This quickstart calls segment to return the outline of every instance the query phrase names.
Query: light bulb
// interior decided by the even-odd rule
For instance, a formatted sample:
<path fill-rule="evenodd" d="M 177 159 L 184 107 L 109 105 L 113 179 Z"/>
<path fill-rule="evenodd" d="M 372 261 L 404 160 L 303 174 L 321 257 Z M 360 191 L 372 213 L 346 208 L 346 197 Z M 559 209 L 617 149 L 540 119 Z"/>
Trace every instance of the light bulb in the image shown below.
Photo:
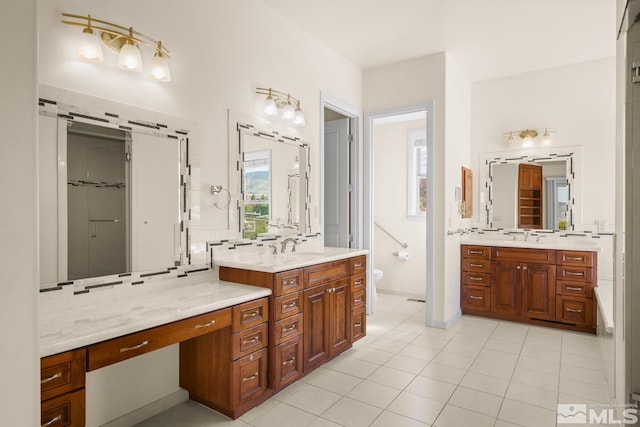
<path fill-rule="evenodd" d="M 541 143 L 544 145 L 549 145 L 551 144 L 551 140 L 550 135 L 546 127 L 545 130 L 541 139 Z"/>
<path fill-rule="evenodd" d="M 298 107 L 295 112 L 295 117 L 293 123 L 297 126 L 305 126 L 306 122 L 304 113 Z"/>
<path fill-rule="evenodd" d="M 118 58 L 117 67 L 124 70 L 138 72 L 142 71 L 142 61 L 139 49 L 138 49 L 133 40 L 131 36 L 121 48 L 120 53 Z"/>
<path fill-rule="evenodd" d="M 282 119 L 286 121 L 293 121 L 296 115 L 295 109 L 293 105 L 291 103 L 287 103 L 284 107 L 282 111 Z"/>
<path fill-rule="evenodd" d="M 266 116 L 271 117 L 275 116 L 277 113 L 277 107 L 275 102 L 271 96 L 270 94 L 265 100 L 263 104 L 263 111 Z"/>
<path fill-rule="evenodd" d="M 95 33 L 90 27 L 86 27 L 81 34 L 76 45 L 76 54 L 78 58 L 86 62 L 99 63 L 103 62 L 104 60 L 103 54 L 99 39 Z"/>
<path fill-rule="evenodd" d="M 150 66 L 151 69 L 150 72 L 151 77 L 159 81 L 167 82 L 171 80 L 170 70 L 167 59 L 159 49 L 154 55 L 151 61 Z"/>

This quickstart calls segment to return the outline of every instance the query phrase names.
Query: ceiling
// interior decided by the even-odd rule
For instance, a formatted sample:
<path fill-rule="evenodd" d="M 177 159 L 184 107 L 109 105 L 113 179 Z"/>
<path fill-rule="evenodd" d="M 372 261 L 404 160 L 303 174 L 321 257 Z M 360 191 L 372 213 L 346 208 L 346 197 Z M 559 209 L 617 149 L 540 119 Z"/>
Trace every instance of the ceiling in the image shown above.
<path fill-rule="evenodd" d="M 616 17 L 616 2 L 611 0 L 286 0 L 261 0 L 266 4 L 316 38 L 364 70 L 444 51 L 449 52 L 474 81 L 566 65 L 615 55 Z"/>

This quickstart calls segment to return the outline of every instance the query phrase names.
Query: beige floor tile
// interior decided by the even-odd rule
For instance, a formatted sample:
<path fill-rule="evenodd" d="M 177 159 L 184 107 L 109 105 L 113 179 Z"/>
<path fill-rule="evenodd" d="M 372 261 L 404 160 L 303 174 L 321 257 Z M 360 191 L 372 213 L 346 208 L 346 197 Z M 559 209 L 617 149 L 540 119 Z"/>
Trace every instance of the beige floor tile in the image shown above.
<path fill-rule="evenodd" d="M 521 355 L 517 363 L 516 367 L 525 370 L 530 370 L 547 374 L 550 374 L 558 376 L 560 373 L 560 363 L 529 356 Z"/>
<path fill-rule="evenodd" d="M 571 365 L 563 365 L 560 372 L 560 376 L 569 378 L 604 387 L 607 385 L 606 379 L 604 373 L 601 371 L 594 370 Z"/>
<path fill-rule="evenodd" d="M 382 366 L 367 378 L 370 381 L 401 390 L 405 388 L 415 377 L 416 375 L 403 371 Z"/>
<path fill-rule="evenodd" d="M 238 419 L 248 422 L 246 423 L 251 423 L 255 419 L 262 415 L 272 408 L 281 402 L 274 397 L 267 400 L 261 404 L 253 408 L 244 414 Z"/>
<path fill-rule="evenodd" d="M 369 347 L 388 352 L 396 354 L 406 346 L 406 343 L 402 343 L 397 341 L 390 340 L 383 337 L 384 338 L 380 338 L 369 345 Z"/>
<path fill-rule="evenodd" d="M 561 353 L 561 367 L 568 366 L 573 366 L 600 371 L 602 370 L 602 364 L 595 362 L 593 357 L 588 357 L 584 355 L 580 355 L 568 353 Z"/>
<path fill-rule="evenodd" d="M 514 367 L 518 359 L 518 355 L 502 351 L 492 349 L 488 348 L 483 348 L 481 352 L 478 354 L 477 359 L 497 364 L 501 364 L 510 366 Z"/>
<path fill-rule="evenodd" d="M 509 382 L 503 379 L 489 376 L 472 372 L 467 372 L 459 385 L 476 390 L 493 394 L 501 397 L 505 395 Z"/>
<path fill-rule="evenodd" d="M 411 357 L 422 360 L 426 362 L 430 362 L 440 351 L 435 349 L 424 347 L 418 346 L 413 344 L 409 344 L 401 350 L 398 354 L 401 355 Z"/>
<path fill-rule="evenodd" d="M 306 426 L 315 420 L 316 416 L 304 411 L 286 404 L 280 403 L 267 411 L 262 415 L 251 421 L 251 425 L 257 427 L 295 427 Z"/>
<path fill-rule="evenodd" d="M 484 348 L 491 349 L 517 355 L 519 355 L 522 349 L 522 344 L 508 341 L 492 336 L 485 344 Z"/>
<path fill-rule="evenodd" d="M 449 339 L 446 339 L 435 336 L 423 334 L 415 339 L 415 340 L 411 342 L 411 345 L 417 346 L 424 347 L 440 351 L 449 341 Z"/>
<path fill-rule="evenodd" d="M 323 413 L 321 417 L 346 427 L 362 427 L 369 426 L 380 414 L 383 409 L 346 397 L 344 397 Z"/>
<path fill-rule="evenodd" d="M 341 425 L 320 417 L 318 417 L 307 427 L 342 427 Z"/>
<path fill-rule="evenodd" d="M 514 369 L 511 364 L 503 364 L 495 363 L 484 360 L 480 360 L 476 359 L 471 366 L 470 371 L 482 374 L 504 379 L 509 380 L 512 376 Z"/>
<path fill-rule="evenodd" d="M 343 395 L 347 394 L 353 388 L 362 381 L 362 379 L 336 371 L 321 367 L 301 379 L 306 383 Z"/>
<path fill-rule="evenodd" d="M 388 352 L 384 351 L 373 348 L 365 347 L 358 347 L 353 349 L 346 357 L 361 360 L 379 365 L 383 364 L 391 358 L 395 354 Z"/>
<path fill-rule="evenodd" d="M 347 394 L 347 397 L 384 409 L 395 399 L 401 390 L 366 380 L 359 384 Z"/>
<path fill-rule="evenodd" d="M 401 415 L 393 413 L 394 412 L 384 411 L 371 425 L 371 427 L 429 427 L 429 425 L 425 423 L 405 417 Z"/>
<path fill-rule="evenodd" d="M 320 415 L 330 407 L 343 396 L 329 391 L 306 383 L 299 382 L 292 385 L 279 394 L 282 402 L 297 408 L 311 413 L 316 415 Z"/>
<path fill-rule="evenodd" d="M 383 338 L 404 343 L 407 344 L 411 342 L 417 338 L 421 334 L 410 331 L 402 331 L 398 329 L 394 329 L 386 333 Z"/>
<path fill-rule="evenodd" d="M 433 362 L 462 369 L 469 369 L 475 357 L 471 357 L 442 351 L 431 361 Z"/>
<path fill-rule="evenodd" d="M 519 424 L 517 424 L 506 421 L 499 419 L 497 419 L 495 425 L 494 423 L 494 427 L 523 427 Z"/>
<path fill-rule="evenodd" d="M 527 427 L 556 427 L 556 411 L 547 409 L 529 404 L 508 399 L 504 399 L 502 406 L 497 418 Z"/>
<path fill-rule="evenodd" d="M 512 377 L 511 381 L 532 386 L 546 389 L 552 391 L 558 391 L 559 383 L 559 378 L 557 375 L 547 374 L 526 369 L 516 368 Z"/>
<path fill-rule="evenodd" d="M 551 410 L 555 410 L 558 402 L 558 392 L 515 382 L 511 382 L 509 386 L 505 397 L 514 400 L 546 408 Z"/>
<path fill-rule="evenodd" d="M 448 402 L 448 405 L 452 405 L 489 416 L 489 417 L 496 418 L 500 409 L 503 399 L 502 397 L 476 390 L 463 387 L 458 387 L 453 394 Z"/>
<path fill-rule="evenodd" d="M 426 366 L 420 374 L 420 376 L 428 377 L 449 383 L 458 385 L 462 379 L 467 371 L 463 369 L 453 367 L 446 365 L 439 364 L 434 362 L 431 362 Z"/>
<path fill-rule="evenodd" d="M 493 427 L 495 420 L 496 419 L 485 415 L 452 405 L 446 405 L 438 417 L 432 427 Z"/>
<path fill-rule="evenodd" d="M 446 403 L 441 402 L 411 393 L 403 392 L 391 403 L 387 410 L 403 416 L 423 422 L 431 425 Z"/>
<path fill-rule="evenodd" d="M 394 356 L 385 363 L 384 366 L 400 370 L 411 373 L 416 375 L 422 371 L 428 362 L 424 360 L 406 356 L 398 354 Z"/>
<path fill-rule="evenodd" d="M 525 342 L 520 354 L 526 356 L 534 357 L 555 362 L 560 362 L 561 352 L 558 350 L 552 350 L 537 346 L 537 345 Z"/>
<path fill-rule="evenodd" d="M 568 394 L 576 396 L 596 402 L 608 402 L 610 398 L 607 387 L 591 384 L 581 381 L 565 377 L 560 378 L 559 392 L 562 394 Z"/>
<path fill-rule="evenodd" d="M 450 341 L 450 343 L 462 344 L 480 347 L 484 346 L 488 339 L 488 336 L 484 335 L 484 334 L 479 336 L 473 335 L 460 330 Z"/>
<path fill-rule="evenodd" d="M 466 344 L 459 342 L 455 342 L 453 340 L 444 347 L 442 351 L 470 357 L 475 358 L 482 349 L 482 345 L 474 345 Z"/>
<path fill-rule="evenodd" d="M 329 367 L 330 369 L 350 375 L 361 378 L 366 378 L 377 369 L 381 365 L 351 358 L 341 358 Z"/>
<path fill-rule="evenodd" d="M 406 387 L 405 391 L 425 397 L 443 402 L 447 402 L 456 388 L 455 385 L 434 379 L 420 376 L 418 376 Z"/>

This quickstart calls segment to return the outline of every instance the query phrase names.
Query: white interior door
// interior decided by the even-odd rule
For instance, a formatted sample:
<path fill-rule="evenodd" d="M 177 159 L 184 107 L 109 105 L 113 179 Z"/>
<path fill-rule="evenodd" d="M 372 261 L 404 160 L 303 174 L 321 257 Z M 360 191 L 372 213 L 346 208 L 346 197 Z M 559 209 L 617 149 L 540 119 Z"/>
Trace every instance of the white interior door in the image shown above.
<path fill-rule="evenodd" d="M 325 122 L 324 149 L 324 234 L 325 246 L 350 248 L 350 167 L 349 118 L 344 118 L 336 120 Z"/>

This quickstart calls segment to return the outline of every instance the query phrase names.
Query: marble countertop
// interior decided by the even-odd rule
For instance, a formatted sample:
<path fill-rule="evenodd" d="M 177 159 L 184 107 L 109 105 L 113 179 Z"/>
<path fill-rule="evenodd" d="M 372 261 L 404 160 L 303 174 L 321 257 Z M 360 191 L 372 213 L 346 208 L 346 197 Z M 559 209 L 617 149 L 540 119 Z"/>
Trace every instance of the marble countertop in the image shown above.
<path fill-rule="evenodd" d="M 41 310 L 39 319 L 40 337 L 40 357 L 51 355 L 103 341 L 153 327 L 236 305 L 272 294 L 270 289 L 214 280 L 208 280 L 200 283 L 156 289 L 148 292 L 134 294 L 120 293 L 116 297 L 87 300 L 86 304 L 58 308 L 46 311 Z M 82 295 L 72 297 L 82 299 Z"/>
<path fill-rule="evenodd" d="M 235 250 L 228 250 L 216 252 L 214 258 L 214 263 L 219 266 L 243 269 L 273 273 L 304 267 L 316 264 L 344 259 L 356 256 L 368 254 L 368 250 L 327 247 L 315 247 L 311 248 L 303 248 L 299 249 L 295 252 L 274 255 L 265 250 L 260 251 L 259 253 L 254 252 L 249 257 L 247 251 Z"/>
<path fill-rule="evenodd" d="M 460 240 L 460 244 L 471 245 L 489 246 L 512 247 L 518 248 L 541 249 L 566 250 L 589 251 L 600 251 L 600 247 L 597 243 L 590 241 L 579 241 L 563 238 L 559 239 L 547 240 L 544 236 L 539 241 L 534 237 L 530 237 L 529 241 L 517 240 L 488 239 L 462 236 Z"/>

